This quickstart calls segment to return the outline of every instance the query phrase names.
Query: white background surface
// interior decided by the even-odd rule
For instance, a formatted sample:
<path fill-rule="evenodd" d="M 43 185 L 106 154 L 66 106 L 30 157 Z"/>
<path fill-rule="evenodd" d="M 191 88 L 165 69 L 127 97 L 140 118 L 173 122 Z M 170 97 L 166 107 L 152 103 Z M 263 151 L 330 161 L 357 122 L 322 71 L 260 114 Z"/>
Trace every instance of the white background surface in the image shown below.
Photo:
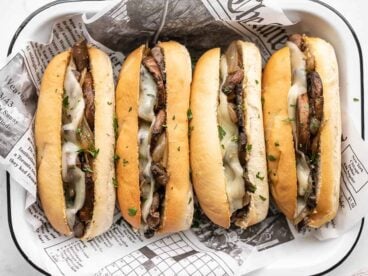
<path fill-rule="evenodd" d="M 0 168 L 0 275 L 39 275 L 39 273 L 35 270 L 25 261 L 16 248 L 11 238 L 8 226 L 7 214 L 6 191 L 6 177 L 4 169 Z M 6 56 L 9 44 L 17 28 L 28 15 L 39 7 L 52 1 L 48 0 L 0 0 L 0 66 L 6 60 Z M 368 7 L 368 1 L 364 0 L 356 0 L 352 1 L 340 0 L 326 0 L 324 1 L 339 10 L 348 20 L 357 34 L 363 49 L 365 65 L 365 74 L 364 79 L 368 79 L 367 73 L 368 69 L 367 63 L 368 57 L 368 32 L 366 31 L 368 20 L 365 13 Z M 368 270 L 368 264 L 367 260 L 368 252 L 368 223 L 367 221 L 365 227 L 359 242 L 355 249 L 347 260 L 339 267 L 331 272 L 329 275 L 339 276 L 352 275 L 359 271 Z"/>

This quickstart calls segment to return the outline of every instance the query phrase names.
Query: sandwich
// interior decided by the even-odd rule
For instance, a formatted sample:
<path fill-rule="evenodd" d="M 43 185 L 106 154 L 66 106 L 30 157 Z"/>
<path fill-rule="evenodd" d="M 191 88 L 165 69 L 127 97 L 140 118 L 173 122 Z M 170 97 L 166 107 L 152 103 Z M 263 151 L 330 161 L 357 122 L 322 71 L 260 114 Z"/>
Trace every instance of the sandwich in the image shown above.
<path fill-rule="evenodd" d="M 193 195 L 189 173 L 188 112 L 189 104 L 191 76 L 191 62 L 189 54 L 184 46 L 173 41 L 159 43 L 152 48 L 142 45 L 131 53 L 124 62 L 120 74 L 116 92 L 116 112 L 118 129 L 116 147 L 117 195 L 121 213 L 124 219 L 135 229 L 142 231 L 146 237 L 152 237 L 156 232 L 169 233 L 185 230 L 190 227 L 193 215 Z"/>
<path fill-rule="evenodd" d="M 44 73 L 41 84 L 35 121 L 35 138 L 37 157 L 37 188 L 42 207 L 51 225 L 60 233 L 66 235 L 73 235 L 84 240 L 88 240 L 106 231 L 112 223 L 115 202 L 114 175 L 114 144 L 115 140 L 113 124 L 114 114 L 114 88 L 112 68 L 108 55 L 96 48 L 87 45 L 86 41 L 82 40 L 74 44 L 72 48 L 55 56 L 48 65 Z"/>
<path fill-rule="evenodd" d="M 287 45 L 273 54 L 265 67 L 263 77 L 263 94 L 264 102 L 263 109 L 265 134 L 268 159 L 269 178 L 272 195 L 279 209 L 300 229 L 307 226 L 317 228 L 334 218 L 338 208 L 341 165 L 341 122 L 339 92 L 338 66 L 333 46 L 322 39 L 298 34 L 290 35 Z"/>
<path fill-rule="evenodd" d="M 209 50 L 201 56 L 196 65 L 193 79 L 191 97 L 191 107 L 192 119 L 190 123 L 190 156 L 194 189 L 200 206 L 209 219 L 217 225 L 227 228 L 234 224 L 242 228 L 246 228 L 263 220 L 267 215 L 269 203 L 269 197 L 263 123 L 261 96 L 261 56 L 257 47 L 252 43 L 238 40 L 231 43 L 226 51 L 222 54 L 220 47 Z"/>

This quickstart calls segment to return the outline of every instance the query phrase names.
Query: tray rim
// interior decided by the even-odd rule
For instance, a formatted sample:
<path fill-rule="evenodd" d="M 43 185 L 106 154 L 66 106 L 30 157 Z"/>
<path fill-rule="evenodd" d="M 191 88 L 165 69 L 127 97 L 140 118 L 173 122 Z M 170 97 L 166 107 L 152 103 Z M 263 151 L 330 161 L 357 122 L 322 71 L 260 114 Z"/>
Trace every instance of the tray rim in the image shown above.
<path fill-rule="evenodd" d="M 354 29 L 350 23 L 338 10 L 326 3 L 319 0 L 306 0 L 308 1 L 316 3 L 328 9 L 337 15 L 344 23 L 347 26 L 353 37 L 358 50 L 360 75 L 361 112 L 361 135 L 364 141 L 365 136 L 364 103 L 364 69 L 362 49 L 359 39 Z M 13 48 L 20 34 L 29 22 L 38 14 L 54 6 L 67 3 L 80 2 L 108 2 L 108 0 L 56 0 L 42 6 L 34 11 L 24 19 L 17 29 L 12 38 L 8 48 L 7 55 L 8 57 L 12 52 Z M 6 173 L 7 206 L 8 206 L 7 210 L 8 224 L 12 239 L 17 249 L 24 259 L 35 269 L 39 272 L 45 275 L 51 275 L 49 273 L 34 263 L 22 249 L 16 237 L 13 226 L 11 208 L 11 200 L 10 175 L 8 171 Z M 362 232 L 363 231 L 365 219 L 362 217 L 358 233 L 352 246 L 343 257 L 332 266 L 318 273 L 311 275 L 312 276 L 317 276 L 327 274 L 342 264 L 350 255 L 358 243 Z"/>

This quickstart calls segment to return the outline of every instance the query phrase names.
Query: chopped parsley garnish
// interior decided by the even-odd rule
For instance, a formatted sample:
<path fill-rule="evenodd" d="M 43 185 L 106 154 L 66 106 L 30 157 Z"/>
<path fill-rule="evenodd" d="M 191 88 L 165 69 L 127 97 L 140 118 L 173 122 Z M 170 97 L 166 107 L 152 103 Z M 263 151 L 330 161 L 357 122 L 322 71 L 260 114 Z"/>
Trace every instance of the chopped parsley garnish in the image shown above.
<path fill-rule="evenodd" d="M 255 82 L 258 86 L 259 82 L 258 79 L 257 81 L 256 79 Z"/>
<path fill-rule="evenodd" d="M 191 109 L 189 108 L 187 111 L 187 116 L 188 120 L 191 120 L 193 117 Z"/>
<path fill-rule="evenodd" d="M 250 183 L 247 187 L 247 190 L 252 193 L 254 193 L 257 189 L 257 187 L 255 185 L 251 184 Z"/>
<path fill-rule="evenodd" d="M 82 167 L 82 171 L 85 172 L 93 173 L 93 171 L 90 167 L 90 166 L 87 165 Z"/>
<path fill-rule="evenodd" d="M 264 105 L 265 100 L 263 96 L 262 95 L 261 100 L 262 105 Z"/>
<path fill-rule="evenodd" d="M 219 124 L 218 126 L 218 133 L 220 141 L 226 136 L 226 132 Z"/>
<path fill-rule="evenodd" d="M 112 102 L 107 102 L 108 105 L 112 105 Z"/>
<path fill-rule="evenodd" d="M 261 180 L 262 182 L 264 180 L 264 176 L 261 176 L 260 172 L 257 172 L 256 177 L 257 178 Z"/>
<path fill-rule="evenodd" d="M 357 98 L 353 98 L 354 103 L 355 102 L 358 102 L 360 100 Z"/>
<path fill-rule="evenodd" d="M 276 161 L 276 158 L 272 155 L 268 155 L 267 158 L 269 161 Z"/>
<path fill-rule="evenodd" d="M 293 118 L 287 118 L 282 120 L 284 122 L 291 122 L 296 120 Z"/>
<path fill-rule="evenodd" d="M 192 197 L 190 197 L 188 203 L 189 205 L 192 201 Z"/>
<path fill-rule="evenodd" d="M 238 138 L 235 134 L 231 139 L 231 141 L 236 142 L 238 142 Z"/>
<path fill-rule="evenodd" d="M 113 120 L 113 124 L 115 135 L 116 139 L 117 138 L 118 132 L 118 121 L 116 117 L 115 116 Z"/>
<path fill-rule="evenodd" d="M 68 108 L 69 106 L 69 97 L 67 96 L 66 95 L 63 99 L 62 104 L 64 108 Z"/>
<path fill-rule="evenodd" d="M 122 162 L 124 167 L 128 164 L 130 164 L 128 163 L 130 162 L 125 159 L 124 158 Z"/>
<path fill-rule="evenodd" d="M 222 149 L 225 149 L 225 147 L 222 143 L 221 145 Z"/>
<path fill-rule="evenodd" d="M 113 158 L 113 159 L 115 162 L 119 160 L 120 158 L 120 156 L 116 154 L 115 154 Z"/>
<path fill-rule="evenodd" d="M 133 111 L 132 110 L 132 107 L 129 107 L 128 113 L 129 112 Z"/>
<path fill-rule="evenodd" d="M 247 152 L 250 152 L 252 149 L 252 144 L 247 144 L 246 148 Z"/>
<path fill-rule="evenodd" d="M 279 142 L 275 142 L 274 144 L 277 148 L 278 147 L 280 146 Z"/>
<path fill-rule="evenodd" d="M 175 115 L 173 115 L 172 120 L 175 120 Z"/>
<path fill-rule="evenodd" d="M 259 195 L 259 197 L 262 201 L 266 201 L 266 197 L 265 197 L 261 195 Z"/>
<path fill-rule="evenodd" d="M 135 216 L 137 212 L 137 209 L 135 208 L 129 208 L 128 211 L 128 215 L 131 216 Z"/>
<path fill-rule="evenodd" d="M 88 153 L 90 153 L 94 159 L 95 158 L 96 158 L 99 152 L 99 149 L 93 148 L 89 150 L 88 149 Z"/>
<path fill-rule="evenodd" d="M 155 95 L 153 94 L 145 94 L 150 97 L 155 97 Z"/>
<path fill-rule="evenodd" d="M 119 187 L 118 186 L 118 184 L 116 178 L 112 178 L 112 181 L 115 188 Z"/>

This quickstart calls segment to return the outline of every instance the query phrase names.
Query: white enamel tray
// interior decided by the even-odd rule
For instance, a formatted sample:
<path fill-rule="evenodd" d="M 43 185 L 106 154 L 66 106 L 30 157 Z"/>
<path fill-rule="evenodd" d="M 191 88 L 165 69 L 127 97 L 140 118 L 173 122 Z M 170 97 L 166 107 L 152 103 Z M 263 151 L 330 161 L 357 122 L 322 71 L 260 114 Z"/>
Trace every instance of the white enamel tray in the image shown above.
<path fill-rule="evenodd" d="M 279 0 L 278 2 L 291 18 L 301 20 L 296 26 L 290 27 L 297 32 L 306 32 L 324 38 L 334 45 L 338 58 L 340 73 L 341 102 L 352 118 L 356 128 L 364 135 L 364 115 L 363 111 L 364 101 L 363 64 L 360 42 L 348 21 L 339 13 L 331 7 L 317 0 Z M 298 248 L 285 246 L 285 258 L 259 271 L 250 274 L 255 275 L 323 275 L 341 264 L 350 254 L 359 240 L 360 234 L 364 226 L 364 219 L 360 224 L 338 239 L 322 242 L 314 240 L 305 240 Z M 63 16 L 79 13 L 87 13 L 87 17 L 94 14 L 104 8 L 108 2 L 95 0 L 67 1 L 61 1 L 53 2 L 39 9 L 30 15 L 19 27 L 10 45 L 8 54 L 15 52 L 23 46 L 25 42 L 31 40 L 43 42 L 47 42 L 54 21 Z M 30 248 L 37 245 L 32 240 L 31 229 L 26 222 L 22 219 L 23 215 L 25 199 L 25 191 L 12 181 L 8 174 L 7 182 L 8 216 L 9 227 L 15 244 L 22 255 L 35 269 L 47 275 L 44 265 L 38 257 L 30 254 Z M 360 104 L 354 103 L 353 98 L 360 98 Z"/>

